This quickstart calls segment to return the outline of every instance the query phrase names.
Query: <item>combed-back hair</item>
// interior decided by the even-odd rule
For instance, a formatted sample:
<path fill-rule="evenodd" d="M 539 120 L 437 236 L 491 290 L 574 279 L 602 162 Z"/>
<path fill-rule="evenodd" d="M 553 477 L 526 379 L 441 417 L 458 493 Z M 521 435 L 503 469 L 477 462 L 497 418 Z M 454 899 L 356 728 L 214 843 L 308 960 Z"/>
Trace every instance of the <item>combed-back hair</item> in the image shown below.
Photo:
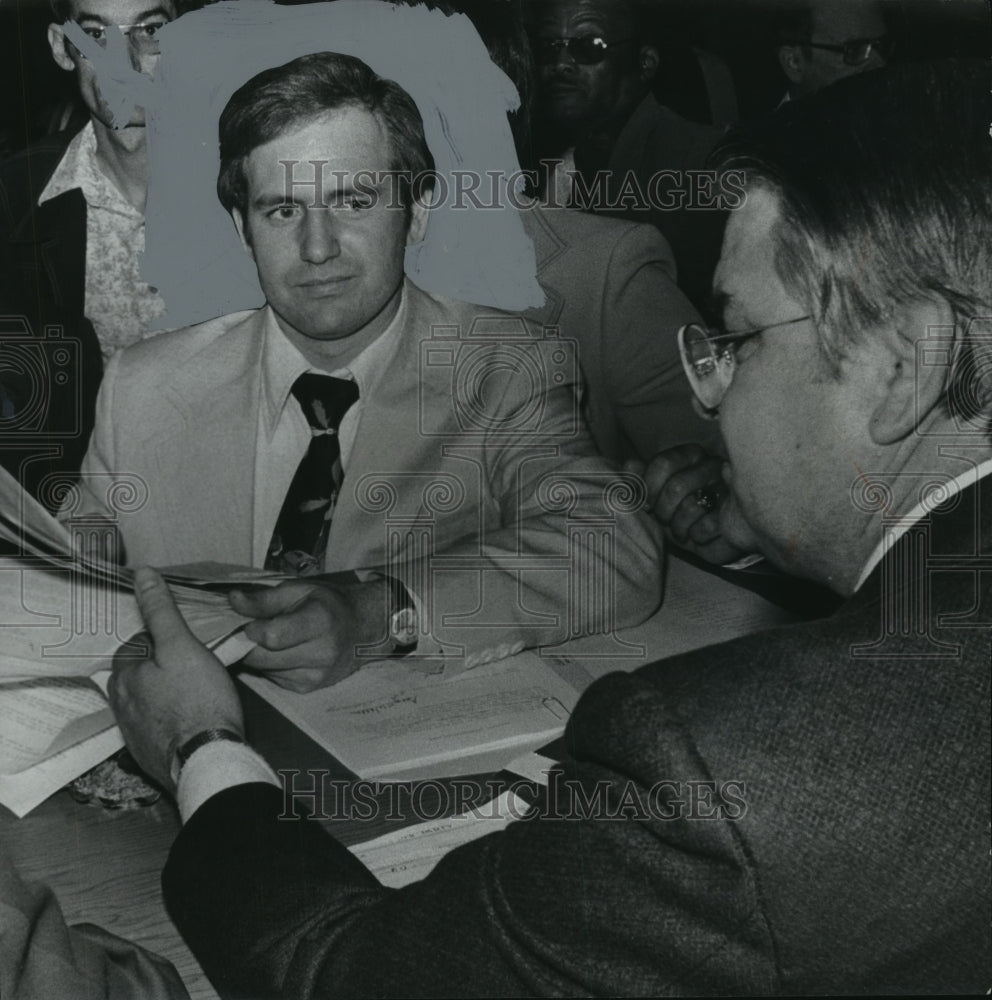
<path fill-rule="evenodd" d="M 393 149 L 390 169 L 399 173 L 398 193 L 402 203 L 408 210 L 412 202 L 411 180 L 433 170 L 433 160 L 426 144 L 421 116 L 412 98 L 394 82 L 377 76 L 363 61 L 344 54 L 325 52 L 302 56 L 282 66 L 261 72 L 236 91 L 222 112 L 219 123 L 220 169 L 217 185 L 218 198 L 229 212 L 236 208 L 245 215 L 248 197 L 245 161 L 252 151 L 291 129 L 327 113 L 349 107 L 363 108 L 376 116 L 384 126 Z"/>
<path fill-rule="evenodd" d="M 900 304 L 938 295 L 952 306 L 960 344 L 952 364 L 944 398 L 952 415 L 984 421 L 992 434 L 992 152 L 989 62 L 982 60 L 949 60 L 878 70 L 839 81 L 817 93 L 784 106 L 763 121 L 732 133 L 713 152 L 714 165 L 746 172 L 746 189 L 768 188 L 777 196 L 781 214 L 777 229 L 775 267 L 783 283 L 815 319 L 824 353 L 836 365 L 848 345 L 891 318 Z"/>

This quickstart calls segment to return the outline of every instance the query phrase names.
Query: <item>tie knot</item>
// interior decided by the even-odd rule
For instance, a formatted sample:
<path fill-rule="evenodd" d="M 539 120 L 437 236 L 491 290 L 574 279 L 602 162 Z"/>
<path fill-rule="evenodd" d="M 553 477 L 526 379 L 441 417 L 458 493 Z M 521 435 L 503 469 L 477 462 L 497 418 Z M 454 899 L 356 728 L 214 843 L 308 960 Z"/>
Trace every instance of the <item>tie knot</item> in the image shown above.
<path fill-rule="evenodd" d="M 354 381 L 313 373 L 305 373 L 297 378 L 292 387 L 292 392 L 300 404 L 311 428 L 315 430 L 336 429 L 347 411 L 359 398 L 358 386 Z"/>

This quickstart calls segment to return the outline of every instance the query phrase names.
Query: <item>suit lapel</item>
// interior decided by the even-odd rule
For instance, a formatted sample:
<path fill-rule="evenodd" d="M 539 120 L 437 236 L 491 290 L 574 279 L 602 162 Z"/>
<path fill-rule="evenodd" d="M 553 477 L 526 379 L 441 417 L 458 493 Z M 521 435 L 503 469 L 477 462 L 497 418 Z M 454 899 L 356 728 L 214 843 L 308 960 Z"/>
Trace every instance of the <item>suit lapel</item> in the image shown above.
<path fill-rule="evenodd" d="M 362 413 L 346 468 L 342 491 L 333 519 L 327 553 L 328 571 L 344 567 L 372 567 L 384 559 L 388 521 L 432 519 L 424 501 L 424 488 L 438 480 L 441 440 L 423 429 L 420 418 L 426 410 L 431 416 L 452 410 L 452 399 L 439 397 L 431 382 L 420 380 L 421 344 L 430 339 L 433 325 L 450 326 L 460 318 L 408 282 L 407 319 L 396 350 L 376 384 L 363 403 Z M 384 508 L 377 502 L 388 495 L 390 499 Z M 388 483 L 387 487 L 377 489 L 376 484 Z"/>
<path fill-rule="evenodd" d="M 197 559 L 218 558 L 247 565 L 252 562 L 253 504 L 256 442 L 261 391 L 261 352 L 264 329 L 264 311 L 257 311 L 222 335 L 189 360 L 163 392 L 174 408 L 176 421 L 150 444 L 166 522 L 175 526 L 183 541 L 176 540 L 176 549 Z"/>

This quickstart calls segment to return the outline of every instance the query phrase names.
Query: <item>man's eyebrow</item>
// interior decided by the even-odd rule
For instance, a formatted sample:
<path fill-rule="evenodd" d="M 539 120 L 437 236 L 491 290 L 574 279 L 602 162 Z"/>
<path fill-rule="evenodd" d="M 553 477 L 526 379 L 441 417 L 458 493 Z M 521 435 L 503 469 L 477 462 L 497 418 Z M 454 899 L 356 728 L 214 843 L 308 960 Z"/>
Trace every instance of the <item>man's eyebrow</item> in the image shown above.
<path fill-rule="evenodd" d="M 295 204 L 303 204 L 305 199 L 294 196 L 290 193 L 284 192 L 279 193 L 269 193 L 261 194 L 251 199 L 251 204 L 253 208 L 262 209 L 284 205 Z"/>

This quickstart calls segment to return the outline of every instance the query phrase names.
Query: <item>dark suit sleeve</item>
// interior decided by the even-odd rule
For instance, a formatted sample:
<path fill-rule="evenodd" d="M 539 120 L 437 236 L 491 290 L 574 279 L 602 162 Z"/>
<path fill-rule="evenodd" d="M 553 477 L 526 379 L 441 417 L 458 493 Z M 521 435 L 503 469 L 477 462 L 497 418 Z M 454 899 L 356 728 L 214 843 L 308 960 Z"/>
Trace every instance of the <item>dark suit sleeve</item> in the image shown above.
<path fill-rule="evenodd" d="M 606 994 L 611 995 L 764 992 L 774 989 L 772 950 L 747 859 L 730 823 L 687 821 L 663 790 L 650 805 L 651 761 L 628 747 L 623 767 L 590 756 L 556 778 L 541 820 L 522 820 L 451 853 L 422 881 L 399 890 L 384 889 L 350 854 L 313 823 L 276 819 L 283 802 L 278 788 L 248 784 L 220 793 L 201 807 L 180 834 L 163 877 L 167 902 L 175 922 L 224 997 L 436 996 Z M 706 775 L 690 744 L 677 727 L 661 751 L 672 763 L 663 773 Z M 617 720 L 595 710 L 582 742 L 614 728 Z"/>

